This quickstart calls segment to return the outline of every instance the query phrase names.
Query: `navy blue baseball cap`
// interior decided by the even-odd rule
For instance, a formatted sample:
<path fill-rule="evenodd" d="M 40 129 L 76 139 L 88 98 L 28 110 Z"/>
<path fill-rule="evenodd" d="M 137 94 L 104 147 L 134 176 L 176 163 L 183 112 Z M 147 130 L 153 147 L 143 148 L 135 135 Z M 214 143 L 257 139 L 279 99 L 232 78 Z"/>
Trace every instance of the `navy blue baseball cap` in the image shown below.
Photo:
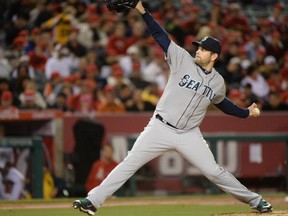
<path fill-rule="evenodd" d="M 200 46 L 207 50 L 212 51 L 210 52 L 217 53 L 219 57 L 221 53 L 221 45 L 218 39 L 215 38 L 210 36 L 206 36 L 206 37 L 199 41 L 194 41 L 191 43 L 197 47 Z"/>

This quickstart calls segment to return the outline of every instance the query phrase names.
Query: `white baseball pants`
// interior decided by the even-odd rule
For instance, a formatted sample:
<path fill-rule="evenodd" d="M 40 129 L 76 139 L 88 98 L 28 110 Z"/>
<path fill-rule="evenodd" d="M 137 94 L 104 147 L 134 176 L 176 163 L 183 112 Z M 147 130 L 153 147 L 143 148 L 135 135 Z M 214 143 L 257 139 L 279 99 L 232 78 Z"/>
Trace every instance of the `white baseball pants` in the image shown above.
<path fill-rule="evenodd" d="M 105 200 L 114 194 L 138 169 L 151 160 L 169 150 L 175 150 L 189 162 L 201 171 L 203 175 L 225 192 L 233 196 L 240 201 L 249 204 L 252 208 L 258 205 L 262 197 L 258 194 L 250 191 L 243 185 L 231 174 L 217 164 L 212 153 L 202 135 L 198 127 L 188 131 L 177 130 L 165 124 L 159 120 L 153 117 L 137 139 L 132 149 L 127 156 L 107 177 L 100 185 L 89 191 L 87 198 L 91 201 L 93 205 L 97 208 L 101 207 Z"/>

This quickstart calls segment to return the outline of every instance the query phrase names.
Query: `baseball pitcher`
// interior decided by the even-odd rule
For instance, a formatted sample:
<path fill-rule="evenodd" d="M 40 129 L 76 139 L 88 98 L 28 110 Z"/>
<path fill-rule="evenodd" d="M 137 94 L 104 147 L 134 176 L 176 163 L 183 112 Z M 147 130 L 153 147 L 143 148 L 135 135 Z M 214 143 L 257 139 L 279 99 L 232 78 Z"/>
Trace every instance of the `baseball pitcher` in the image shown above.
<path fill-rule="evenodd" d="M 165 54 L 165 58 L 170 68 L 171 73 L 163 94 L 160 99 L 153 115 L 144 130 L 137 139 L 132 149 L 127 156 L 107 177 L 101 184 L 91 190 L 86 198 L 73 201 L 73 207 L 90 215 L 94 215 L 97 209 L 101 207 L 105 200 L 121 187 L 138 169 L 151 160 L 160 155 L 170 150 L 175 150 L 194 166 L 200 170 L 202 174 L 224 191 L 242 202 L 249 204 L 252 209 L 256 209 L 261 213 L 272 212 L 272 206 L 262 198 L 262 196 L 249 190 L 244 186 L 231 174 L 217 164 L 210 150 L 201 133 L 199 127 L 205 115 L 208 106 L 212 103 L 218 108 L 226 114 L 242 118 L 255 117 L 261 115 L 256 105 L 254 103 L 246 109 L 242 109 L 225 97 L 226 90 L 224 81 L 220 74 L 213 67 L 221 53 L 221 45 L 219 41 L 212 37 L 206 37 L 199 41 L 192 42 L 199 49 L 197 49 L 195 58 L 169 38 L 164 29 L 158 24 L 147 10 L 143 6 L 141 1 L 125 0 L 106 0 L 107 8 L 112 11 L 120 12 L 128 8 L 136 8 L 141 14 L 151 35 L 160 46 Z"/>

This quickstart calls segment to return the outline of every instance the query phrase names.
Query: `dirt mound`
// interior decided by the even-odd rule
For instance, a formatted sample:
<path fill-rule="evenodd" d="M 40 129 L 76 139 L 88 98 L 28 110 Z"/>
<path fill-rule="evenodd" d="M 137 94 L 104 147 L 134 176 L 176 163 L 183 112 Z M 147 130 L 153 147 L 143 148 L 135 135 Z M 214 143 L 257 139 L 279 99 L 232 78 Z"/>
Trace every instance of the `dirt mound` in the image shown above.
<path fill-rule="evenodd" d="M 258 213 L 250 213 L 244 212 L 246 213 L 232 213 L 218 214 L 214 214 L 211 216 L 256 216 L 263 215 L 257 212 Z M 273 215 L 274 216 L 279 216 L 288 215 L 288 210 L 284 210 L 286 211 L 275 211 L 271 213 L 267 214 L 267 216 Z"/>

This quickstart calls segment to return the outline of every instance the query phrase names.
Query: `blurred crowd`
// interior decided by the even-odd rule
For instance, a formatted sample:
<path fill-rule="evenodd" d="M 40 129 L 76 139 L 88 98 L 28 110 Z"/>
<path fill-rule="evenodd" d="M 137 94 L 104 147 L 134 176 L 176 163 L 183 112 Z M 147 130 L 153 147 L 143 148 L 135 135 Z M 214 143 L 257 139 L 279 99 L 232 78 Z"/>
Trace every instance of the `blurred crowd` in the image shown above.
<path fill-rule="evenodd" d="M 12 1 L 1 1 L 0 30 L 0 111 L 4 112 L 22 109 L 60 109 L 64 111 L 84 113 L 97 112 L 128 112 L 153 111 L 166 84 L 169 74 L 169 69 L 162 50 L 151 37 L 139 13 L 133 9 L 117 14 L 108 11 L 103 0 L 16 0 Z M 288 110 L 288 16 L 285 12 L 287 5 L 273 1 L 267 5 L 269 13 L 264 16 L 258 16 L 253 21 L 245 12 L 246 4 L 240 1 L 224 1 L 213 1 L 209 3 L 210 10 L 206 10 L 191 0 L 174 1 L 165 0 L 159 1 L 162 7 L 153 7 L 153 1 L 142 1 L 154 17 L 166 30 L 172 39 L 194 56 L 195 50 L 191 42 L 209 35 L 216 37 L 221 41 L 223 49 L 221 57 L 215 66 L 227 83 L 227 97 L 240 106 L 245 108 L 255 101 L 264 110 L 275 111 Z"/>

